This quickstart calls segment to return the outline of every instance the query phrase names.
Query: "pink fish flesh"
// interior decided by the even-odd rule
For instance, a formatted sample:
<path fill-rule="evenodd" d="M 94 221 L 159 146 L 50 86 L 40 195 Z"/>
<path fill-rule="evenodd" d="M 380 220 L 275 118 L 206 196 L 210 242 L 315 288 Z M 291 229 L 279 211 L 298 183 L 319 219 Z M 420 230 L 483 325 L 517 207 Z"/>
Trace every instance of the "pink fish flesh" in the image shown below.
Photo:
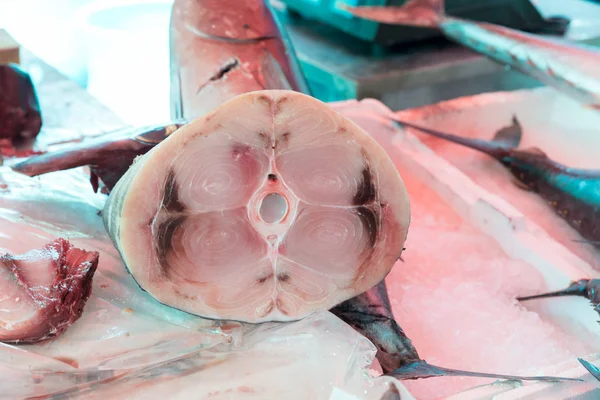
<path fill-rule="evenodd" d="M 285 30 L 278 22 L 273 12 L 269 1 L 259 0 L 176 0 L 173 4 L 170 26 L 171 117 L 175 120 L 185 119 L 190 120 L 202 116 L 216 107 L 240 94 L 261 90 L 292 90 L 311 95 L 310 89 L 304 77 L 290 40 Z"/>
<path fill-rule="evenodd" d="M 32 250 L 20 255 L 3 254 L 0 258 L 0 342 L 27 344 L 40 342 L 58 337 L 80 318 L 92 289 L 92 280 L 98 264 L 99 252 L 90 252 L 73 247 L 67 240 L 60 238 L 42 248 Z"/>
<path fill-rule="evenodd" d="M 204 317 L 252 322 L 297 320 L 317 310 L 326 310 L 371 288 L 383 280 L 401 254 L 409 225 L 409 200 L 401 177 L 387 154 L 370 135 L 320 101 L 298 92 L 273 90 L 254 92 L 238 96 L 204 116 L 182 127 L 136 161 L 111 192 L 103 213 L 106 227 L 128 268 L 141 287 L 162 303 Z"/>

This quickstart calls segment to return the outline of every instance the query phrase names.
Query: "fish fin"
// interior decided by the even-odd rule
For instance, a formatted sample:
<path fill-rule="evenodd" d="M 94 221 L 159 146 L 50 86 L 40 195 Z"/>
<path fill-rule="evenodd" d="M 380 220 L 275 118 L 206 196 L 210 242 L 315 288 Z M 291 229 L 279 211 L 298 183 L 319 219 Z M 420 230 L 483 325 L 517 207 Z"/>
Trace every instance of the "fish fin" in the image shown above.
<path fill-rule="evenodd" d="M 401 6 L 364 6 L 354 7 L 344 4 L 338 6 L 347 11 L 356 17 L 386 24 L 435 28 L 442 22 L 445 16 L 445 0 L 410 0 Z"/>
<path fill-rule="evenodd" d="M 407 380 L 422 379 L 434 377 L 450 376 L 475 377 L 489 378 L 520 381 L 525 380 L 545 381 L 549 382 L 566 381 L 583 381 L 582 379 L 545 376 L 531 377 L 508 375 L 474 372 L 440 367 L 430 364 L 423 360 L 417 360 L 401 367 L 385 375 L 392 376 L 400 380 Z"/>
<path fill-rule="evenodd" d="M 540 156 L 547 157 L 546 153 L 537 147 L 532 147 L 525 149 L 521 150 L 521 152 Z"/>
<path fill-rule="evenodd" d="M 578 358 L 578 360 L 588 371 L 594 377 L 598 380 L 600 381 L 600 369 L 594 365 L 585 360 L 581 358 Z"/>
<path fill-rule="evenodd" d="M 94 193 L 98 193 L 99 185 L 99 178 L 97 174 L 92 171 L 90 173 L 90 182 L 92 186 Z"/>
<path fill-rule="evenodd" d="M 494 141 L 510 148 L 515 148 L 519 146 L 522 136 L 522 129 L 520 124 L 515 114 L 512 119 L 512 125 L 508 126 L 502 128 L 497 131 L 493 139 Z"/>

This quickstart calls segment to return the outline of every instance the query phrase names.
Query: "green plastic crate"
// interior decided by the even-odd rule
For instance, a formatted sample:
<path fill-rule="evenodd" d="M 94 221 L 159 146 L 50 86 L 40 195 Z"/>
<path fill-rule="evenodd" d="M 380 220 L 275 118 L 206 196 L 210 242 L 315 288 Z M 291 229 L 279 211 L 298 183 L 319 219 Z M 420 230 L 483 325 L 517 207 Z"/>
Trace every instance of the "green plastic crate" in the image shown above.
<path fill-rule="evenodd" d="M 439 33 L 431 29 L 382 24 L 354 17 L 346 11 L 340 9 L 338 5 L 343 4 L 354 6 L 398 6 L 404 4 L 406 0 L 279 0 L 293 14 L 331 26 L 356 38 L 386 46 L 417 41 L 438 36 Z M 478 21 L 484 21 L 522 30 L 535 32 L 544 27 L 545 21 L 539 12 L 529 0 L 446 0 L 446 14 Z"/>

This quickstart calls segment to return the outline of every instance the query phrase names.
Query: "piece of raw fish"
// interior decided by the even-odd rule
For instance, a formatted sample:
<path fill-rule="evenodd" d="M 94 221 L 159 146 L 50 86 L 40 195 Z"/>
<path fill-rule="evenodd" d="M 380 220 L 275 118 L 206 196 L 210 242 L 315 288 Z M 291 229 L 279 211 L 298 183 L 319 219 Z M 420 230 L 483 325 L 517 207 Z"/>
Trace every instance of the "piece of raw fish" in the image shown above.
<path fill-rule="evenodd" d="M 552 297 L 569 296 L 578 296 L 583 297 L 589 300 L 593 306 L 595 311 L 600 314 L 600 279 L 581 279 L 570 284 L 569 287 L 563 290 L 528 296 L 518 297 L 517 300 L 522 301 Z"/>
<path fill-rule="evenodd" d="M 0 258 L 0 342 L 23 344 L 35 343 L 57 338 L 81 317 L 86 303 L 91 293 L 93 276 L 98 266 L 99 252 L 89 252 L 73 247 L 66 239 L 57 239 L 43 248 L 29 251 L 20 255 L 4 254 Z"/>
<path fill-rule="evenodd" d="M 141 287 L 163 303 L 204 317 L 252 322 L 297 320 L 317 310 L 326 310 L 373 287 L 385 277 L 401 254 L 409 223 L 409 201 L 400 175 L 383 148 L 367 133 L 320 101 L 295 91 L 259 91 L 237 96 L 206 115 L 182 127 L 135 162 L 111 192 L 103 213 L 107 229 L 128 268 Z"/>
<path fill-rule="evenodd" d="M 357 17 L 382 23 L 431 28 L 440 30 L 447 38 L 504 65 L 512 67 L 566 94 L 592 108 L 600 109 L 600 52 L 595 47 L 547 38 L 488 23 L 470 21 L 445 15 L 445 0 L 409 0 L 402 6 L 392 6 L 354 7 L 344 4 L 338 6 Z"/>
<path fill-rule="evenodd" d="M 29 176 L 36 176 L 52 172 L 84 166 L 89 166 L 91 173 L 90 180 L 96 192 L 99 186 L 98 180 L 102 181 L 105 192 L 109 192 L 132 164 L 135 158 L 146 153 L 180 127 L 184 125 L 184 122 L 175 122 L 170 124 L 151 126 L 140 128 L 123 128 L 92 139 L 87 139 L 78 144 L 72 145 L 68 147 L 26 159 L 12 166 L 14 170 Z"/>
<path fill-rule="evenodd" d="M 536 148 L 520 150 L 516 148 L 519 144 L 521 139 L 521 128 L 515 116 L 512 125 L 501 129 L 497 133 L 493 141 L 487 141 L 480 139 L 466 138 L 420 126 L 395 118 L 395 122 L 433 136 L 459 144 L 485 153 L 496 159 L 509 169 L 515 178 L 515 183 L 521 188 L 537 193 L 551 206 L 556 213 L 566 221 L 589 243 L 597 246 L 600 241 L 600 170 L 569 168 L 550 159 L 540 150 Z"/>
<path fill-rule="evenodd" d="M 170 30 L 171 118 L 191 120 L 201 116 L 240 94 L 260 90 L 277 89 L 298 91 L 310 95 L 310 91 L 296 58 L 294 50 L 285 30 L 273 15 L 269 1 L 259 0 L 175 0 L 172 10 Z"/>
<path fill-rule="evenodd" d="M 0 65 L 0 148 L 15 146 L 19 147 L 31 145 L 41 130 L 42 120 L 37 94 L 31 78 L 28 73 L 24 71 L 16 64 L 8 64 L 6 65 Z M 0 152 L 0 166 L 2 163 L 2 156 Z"/>

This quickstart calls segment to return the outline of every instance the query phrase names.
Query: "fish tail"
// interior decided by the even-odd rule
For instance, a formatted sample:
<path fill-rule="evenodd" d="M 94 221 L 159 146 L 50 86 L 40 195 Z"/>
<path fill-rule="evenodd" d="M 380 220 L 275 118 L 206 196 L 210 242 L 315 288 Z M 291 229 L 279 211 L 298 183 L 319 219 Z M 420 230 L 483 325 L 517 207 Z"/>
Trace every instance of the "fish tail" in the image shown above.
<path fill-rule="evenodd" d="M 588 371 L 595 378 L 599 381 L 600 381 L 600 369 L 594 365 L 585 360 L 581 358 L 578 358 L 578 360 Z"/>
<path fill-rule="evenodd" d="M 502 157 L 510 148 L 507 147 L 504 142 L 489 141 L 473 138 L 467 138 L 436 130 L 424 127 L 395 118 L 393 120 L 396 124 L 418 130 L 429 135 L 468 147 L 475 150 L 482 152 L 496 158 Z"/>
<path fill-rule="evenodd" d="M 562 290 L 556 291 L 535 295 L 520 297 L 517 298 L 518 301 L 526 301 L 528 300 L 545 298 L 567 296 L 579 296 L 586 297 L 587 287 L 588 280 L 584 279 L 573 283 L 567 288 Z"/>
<path fill-rule="evenodd" d="M 528 380 L 552 382 L 565 381 L 584 381 L 576 378 L 569 378 L 546 376 L 525 376 L 507 375 L 477 372 L 453 369 L 432 365 L 423 360 L 418 360 L 407 364 L 385 375 L 392 376 L 400 380 L 410 380 L 444 376 L 477 377 L 509 380 L 518 381 Z"/>
<path fill-rule="evenodd" d="M 437 28 L 445 17 L 445 0 L 408 0 L 403 6 L 363 6 L 355 7 L 344 5 L 339 6 L 356 17 L 373 21 L 387 24 L 433 28 Z"/>

